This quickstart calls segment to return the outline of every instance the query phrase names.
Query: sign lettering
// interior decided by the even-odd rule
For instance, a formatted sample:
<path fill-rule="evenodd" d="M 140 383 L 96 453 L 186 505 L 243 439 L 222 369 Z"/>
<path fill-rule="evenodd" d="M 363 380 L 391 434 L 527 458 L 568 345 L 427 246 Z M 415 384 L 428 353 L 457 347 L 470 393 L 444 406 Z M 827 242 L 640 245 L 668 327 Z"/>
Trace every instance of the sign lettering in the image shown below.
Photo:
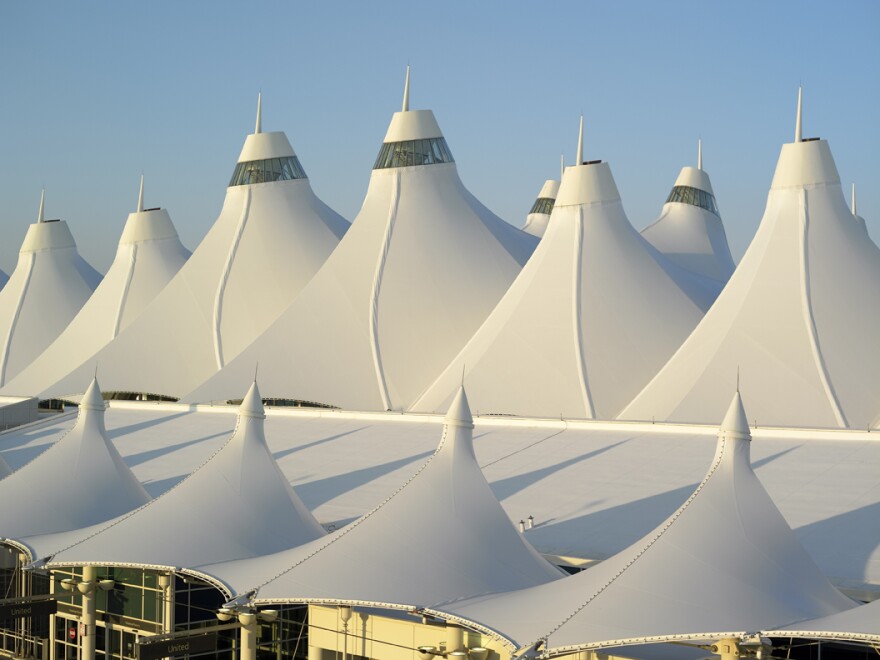
<path fill-rule="evenodd" d="M 148 642 L 148 638 L 142 638 L 138 643 L 140 660 L 157 660 L 161 658 L 172 658 L 183 655 L 216 651 L 218 638 L 217 632 L 155 642 Z"/>

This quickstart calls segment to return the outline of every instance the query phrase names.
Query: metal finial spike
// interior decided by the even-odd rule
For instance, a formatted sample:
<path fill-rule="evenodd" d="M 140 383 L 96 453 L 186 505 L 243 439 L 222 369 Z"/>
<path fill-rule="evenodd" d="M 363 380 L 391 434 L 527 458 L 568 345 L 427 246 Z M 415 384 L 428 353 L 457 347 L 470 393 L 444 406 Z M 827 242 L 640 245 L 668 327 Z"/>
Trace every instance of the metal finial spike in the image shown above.
<path fill-rule="evenodd" d="M 703 168 L 702 161 L 703 163 L 702 152 L 702 143 L 701 136 L 698 140 L 698 154 L 697 169 L 702 170 Z"/>
<path fill-rule="evenodd" d="M 39 208 L 37 222 L 40 223 L 44 221 L 44 204 L 45 188 L 43 188 L 41 192 Z"/>
<path fill-rule="evenodd" d="M 261 123 L 262 125 L 261 117 L 262 113 L 261 112 L 261 90 L 258 94 L 258 100 L 256 120 L 255 129 L 255 134 L 261 133 Z"/>
<path fill-rule="evenodd" d="M 257 381 L 259 365 L 259 362 L 256 362 L 255 366 L 254 379 L 253 379 L 256 384 Z"/>
<path fill-rule="evenodd" d="M 142 212 L 144 209 L 144 176 L 142 172 L 140 180 L 140 186 L 137 205 L 137 212 Z"/>
<path fill-rule="evenodd" d="M 851 199 L 851 209 L 852 215 L 857 216 L 856 193 L 856 187 L 855 183 L 852 184 Z"/>
<path fill-rule="evenodd" d="M 583 161 L 583 138 L 584 134 L 583 129 L 583 113 L 580 117 L 579 134 L 577 152 L 576 157 L 576 161 L 575 165 L 581 165 Z"/>
<path fill-rule="evenodd" d="M 402 110 L 403 112 L 409 111 L 409 107 L 410 103 L 409 101 L 410 95 L 410 66 L 411 65 L 407 64 L 404 93 L 403 97 Z"/>
<path fill-rule="evenodd" d="M 465 372 L 466 368 L 466 364 L 463 364 L 462 368 L 461 385 L 462 389 L 464 386 Z"/>
<path fill-rule="evenodd" d="M 738 364 L 737 369 L 736 390 L 738 394 L 740 390 L 740 368 Z"/>
<path fill-rule="evenodd" d="M 795 138 L 795 142 L 802 142 L 802 86 L 799 86 L 798 97 L 797 112 L 796 123 Z"/>

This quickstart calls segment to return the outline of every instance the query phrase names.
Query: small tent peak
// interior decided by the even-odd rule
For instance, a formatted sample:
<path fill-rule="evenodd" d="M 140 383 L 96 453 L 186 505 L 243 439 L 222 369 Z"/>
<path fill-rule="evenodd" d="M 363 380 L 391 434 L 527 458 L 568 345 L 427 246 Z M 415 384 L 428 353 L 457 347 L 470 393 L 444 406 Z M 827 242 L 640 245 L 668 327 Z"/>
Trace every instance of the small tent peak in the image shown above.
<path fill-rule="evenodd" d="M 697 169 L 702 171 L 703 167 L 703 161 L 702 142 L 701 138 L 698 138 L 698 150 Z"/>
<path fill-rule="evenodd" d="M 797 113 L 796 117 L 795 142 L 801 142 L 803 138 L 802 137 L 802 86 L 799 86 L 798 94 Z"/>
<path fill-rule="evenodd" d="M 745 439 L 751 439 L 750 429 L 738 386 L 730 405 L 720 428 L 720 432 L 724 434 Z"/>
<path fill-rule="evenodd" d="M 265 418 L 265 412 L 263 407 L 260 392 L 255 379 L 243 400 L 239 408 L 239 412 L 240 416 Z"/>
<path fill-rule="evenodd" d="M 446 425 L 450 425 L 473 428 L 473 419 L 464 386 L 462 384 L 457 392 L 447 413 L 444 421 Z"/>
<path fill-rule="evenodd" d="M 37 222 L 40 223 L 44 222 L 44 205 L 45 189 L 42 189 L 40 199 Z"/>
<path fill-rule="evenodd" d="M 581 114 L 580 119 L 579 129 L 578 144 L 576 156 L 575 166 L 583 164 L 583 148 L 584 126 L 583 114 Z"/>
<path fill-rule="evenodd" d="M 96 376 L 94 377 L 82 398 L 79 405 L 80 410 L 93 410 L 104 411 L 106 407 Z"/>
<path fill-rule="evenodd" d="M 405 79 L 405 83 L 402 106 L 402 111 L 405 112 L 409 111 L 410 85 L 410 66 L 411 65 L 407 64 Z"/>
<path fill-rule="evenodd" d="M 258 92 L 258 100 L 256 118 L 254 134 L 259 134 L 262 132 L 261 123 L 262 125 L 261 110 L 261 92 Z"/>
<path fill-rule="evenodd" d="M 140 183 L 136 212 L 144 212 L 144 176 L 142 172 L 140 179 Z"/>

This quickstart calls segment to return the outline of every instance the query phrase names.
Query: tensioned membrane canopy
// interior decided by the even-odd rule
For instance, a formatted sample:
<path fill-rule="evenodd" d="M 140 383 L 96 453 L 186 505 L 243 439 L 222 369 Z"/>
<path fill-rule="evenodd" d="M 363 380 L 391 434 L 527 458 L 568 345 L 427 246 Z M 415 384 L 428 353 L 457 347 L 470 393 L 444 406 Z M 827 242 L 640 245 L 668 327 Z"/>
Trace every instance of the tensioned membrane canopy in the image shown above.
<path fill-rule="evenodd" d="M 60 379 L 85 362 L 129 325 L 166 285 L 175 275 L 191 254 L 182 244 L 169 215 L 165 209 L 143 209 L 143 181 L 137 211 L 129 215 L 119 242 L 115 259 L 98 287 L 67 327 L 43 353 L 5 386 L 6 391 L 41 392 L 45 386 Z"/>
<path fill-rule="evenodd" d="M 640 232 L 642 236 L 667 258 L 689 271 L 718 282 L 718 293 L 729 279 L 735 268 L 709 177 L 702 168 L 684 167 L 680 173 L 658 219 Z"/>
<path fill-rule="evenodd" d="M 880 249 L 863 236 L 843 198 L 837 168 L 826 140 L 807 140 L 783 145 L 768 198 L 766 210 L 756 235 L 730 281 L 698 327 L 667 364 L 620 415 L 622 419 L 708 422 L 723 411 L 725 393 L 738 370 L 746 387 L 747 407 L 757 424 L 778 426 L 866 428 L 875 420 L 880 399 L 880 346 L 876 334 L 880 323 Z"/>
<path fill-rule="evenodd" d="M 29 227 L 20 251 L 16 268 L 9 280 L 0 292 L 0 386 L 7 382 L 28 365 L 60 334 L 80 309 L 101 281 L 101 276 L 79 254 L 67 223 L 61 220 L 43 221 L 39 221 Z"/>
<path fill-rule="evenodd" d="M 530 255 L 538 240 L 496 217 L 464 187 L 454 163 L 435 159 L 421 142 L 442 137 L 431 110 L 405 110 L 394 114 L 384 145 L 396 145 L 391 152 L 404 166 L 374 168 L 363 206 L 348 233 L 318 273 L 280 318 L 224 369 L 185 396 L 184 401 L 199 402 L 231 399 L 243 388 L 259 362 L 261 388 L 266 397 L 305 400 L 355 410 L 396 410 L 408 407 L 463 346 L 497 303 Z"/>
<path fill-rule="evenodd" d="M 482 414 L 514 414 L 522 416 L 611 419 L 616 415 L 665 363 L 702 318 L 704 310 L 678 285 L 660 255 L 634 230 L 625 213 L 608 163 L 596 162 L 566 168 L 547 231 L 534 254 L 495 309 L 465 347 L 412 406 L 412 410 L 425 412 L 443 410 L 464 373 L 473 407 Z"/>
<path fill-rule="evenodd" d="M 279 468 L 267 446 L 263 427 L 265 418 L 258 385 L 254 382 L 240 406 L 236 428 L 225 446 L 181 483 L 141 508 L 78 540 L 52 556 L 51 565 L 99 564 L 193 567 L 200 564 L 263 556 L 310 541 L 324 535 L 324 531 L 295 493 Z"/>
<path fill-rule="evenodd" d="M 106 390 L 146 393 L 177 397 L 186 393 L 233 358 L 278 317 L 311 278 L 337 244 L 349 224 L 313 194 L 308 178 L 286 178 L 293 172 L 279 165 L 277 178 L 265 179 L 266 172 L 275 172 L 275 165 L 264 162 L 290 158 L 294 152 L 283 132 L 264 133 L 259 131 L 247 137 L 239 163 L 259 163 L 261 182 L 229 186 L 219 217 L 186 264 L 139 316 L 111 342 L 61 379 L 49 379 L 29 395 L 62 396 L 77 393 L 85 377 L 98 363 Z M 246 381 L 230 397 L 238 396 L 248 387 Z"/>
<path fill-rule="evenodd" d="M 880 599 L 839 613 L 799 622 L 778 629 L 763 631 L 764 635 L 823 639 L 831 639 L 849 641 L 867 641 L 875 644 L 880 643 Z"/>
<path fill-rule="evenodd" d="M 15 504 L 0 507 L 0 538 L 18 540 L 26 537 L 78 529 L 105 521 L 137 508 L 149 500 L 149 496 L 108 439 L 104 424 L 105 405 L 97 381 L 93 380 L 82 399 L 76 425 L 45 452 L 0 482 L 0 501 Z"/>
<path fill-rule="evenodd" d="M 751 436 L 742 402 L 737 391 L 720 428 L 715 456 L 707 475 L 681 507 L 652 532 L 615 556 L 564 580 L 514 592 L 467 599 L 431 609 L 452 619 L 472 623 L 522 649 L 544 639 L 544 645 L 554 656 L 579 649 L 686 638 L 711 638 L 757 630 L 849 609 L 856 604 L 836 590 L 805 551 L 752 470 L 749 457 Z"/>
<path fill-rule="evenodd" d="M 435 454 L 412 477 L 371 512 L 326 538 L 271 556 L 198 568 L 203 572 L 215 576 L 241 595 L 256 587 L 256 603 L 303 602 L 346 602 L 407 608 L 465 596 L 526 587 L 560 578 L 564 574 L 542 558 L 516 530 L 493 494 L 475 458 L 473 446 L 473 423 L 463 387 L 458 393 L 446 417 L 441 442 Z"/>
<path fill-rule="evenodd" d="M 2 270 L 0 270 L 0 291 L 4 287 L 9 278 L 9 276 Z"/>

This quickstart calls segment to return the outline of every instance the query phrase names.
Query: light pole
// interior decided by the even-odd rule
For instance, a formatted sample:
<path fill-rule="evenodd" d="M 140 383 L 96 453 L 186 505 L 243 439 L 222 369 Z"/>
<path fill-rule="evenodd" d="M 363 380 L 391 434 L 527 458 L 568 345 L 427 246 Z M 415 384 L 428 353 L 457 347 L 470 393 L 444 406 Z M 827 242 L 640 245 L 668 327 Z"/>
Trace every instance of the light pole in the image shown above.
<path fill-rule="evenodd" d="M 96 624 L 96 590 L 108 591 L 115 586 L 114 580 L 107 579 L 97 580 L 95 566 L 84 566 L 82 580 L 78 581 L 72 577 L 61 580 L 61 585 L 64 590 L 71 591 L 75 590 L 82 594 L 83 600 L 80 621 L 81 632 L 80 637 L 81 660 L 95 660 Z"/>
<path fill-rule="evenodd" d="M 347 647 L 348 625 L 352 615 L 352 610 L 350 606 L 339 606 L 340 617 L 343 624 L 343 660 L 347 660 Z"/>

